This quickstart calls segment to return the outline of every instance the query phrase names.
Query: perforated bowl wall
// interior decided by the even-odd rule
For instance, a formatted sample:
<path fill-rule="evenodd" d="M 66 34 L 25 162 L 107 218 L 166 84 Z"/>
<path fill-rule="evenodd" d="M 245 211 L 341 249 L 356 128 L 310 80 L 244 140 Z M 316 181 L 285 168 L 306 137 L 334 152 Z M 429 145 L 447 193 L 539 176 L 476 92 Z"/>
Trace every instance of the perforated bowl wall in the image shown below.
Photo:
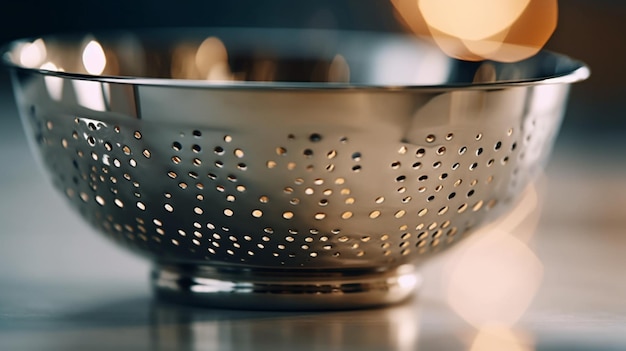
<path fill-rule="evenodd" d="M 558 126 L 559 116 L 499 115 L 488 125 L 445 125 L 404 132 L 411 142 L 390 138 L 376 128 L 333 125 L 309 126 L 296 119 L 292 124 L 245 127 L 230 130 L 169 125 L 149 121 L 98 119 L 54 113 L 32 106 L 27 119 L 39 150 L 56 186 L 63 191 L 86 218 L 115 240 L 164 261 L 316 268 L 393 266 L 437 251 L 454 243 L 512 201 L 539 166 Z"/>

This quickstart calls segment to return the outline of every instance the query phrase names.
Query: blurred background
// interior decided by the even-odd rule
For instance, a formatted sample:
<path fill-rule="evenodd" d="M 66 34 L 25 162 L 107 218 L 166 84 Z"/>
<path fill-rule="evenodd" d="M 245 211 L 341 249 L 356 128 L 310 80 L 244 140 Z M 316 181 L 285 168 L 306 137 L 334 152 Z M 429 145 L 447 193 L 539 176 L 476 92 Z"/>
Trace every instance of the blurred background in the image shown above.
<path fill-rule="evenodd" d="M 110 245 L 68 209 L 38 169 L 27 147 L 14 104 L 7 71 L 0 68 L 0 349 L 15 350 L 76 349 L 195 349 L 253 349 L 258 344 L 277 350 L 312 347 L 316 349 L 418 349 L 479 350 L 626 350 L 626 283 L 623 278 L 626 243 L 626 117 L 626 68 L 626 0 L 563 0 L 559 2 L 559 24 L 546 47 L 589 63 L 593 74 L 589 80 L 573 86 L 566 117 L 543 183 L 536 189 L 543 201 L 541 219 L 535 218 L 537 240 L 530 244 L 544 278 L 520 311 L 526 315 L 516 327 L 503 333 L 467 328 L 453 306 L 445 305 L 437 282 L 443 268 L 435 264 L 424 269 L 427 283 L 416 305 L 401 306 L 381 311 L 326 314 L 291 314 L 202 311 L 152 305 L 147 278 L 148 263 Z M 0 45 L 14 39 L 61 32 L 97 31 L 106 29 L 185 26 L 236 26 L 332 28 L 381 31 L 407 31 L 389 0 L 265 0 L 197 1 L 128 0 L 92 1 L 67 0 L 63 1 L 5 1 L 0 7 Z M 504 335 L 495 345 L 488 335 Z M 485 285 L 488 291 L 499 286 L 494 282 Z M 269 344 L 266 335 L 273 335 L 277 341 Z M 326 346 L 315 348 L 313 343 L 321 341 Z"/>

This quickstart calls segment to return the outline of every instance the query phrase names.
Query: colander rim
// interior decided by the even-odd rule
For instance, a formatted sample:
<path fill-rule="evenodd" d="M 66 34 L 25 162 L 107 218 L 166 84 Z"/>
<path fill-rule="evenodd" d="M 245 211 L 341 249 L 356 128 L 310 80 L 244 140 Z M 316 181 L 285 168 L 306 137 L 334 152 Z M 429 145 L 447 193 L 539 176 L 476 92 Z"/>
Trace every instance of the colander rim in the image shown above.
<path fill-rule="evenodd" d="M 2 64 L 7 68 L 49 76 L 77 80 L 84 80 L 97 82 L 149 86 L 215 89 L 220 90 L 290 90 L 375 91 L 435 91 L 458 90 L 489 90 L 551 84 L 570 84 L 586 80 L 591 74 L 590 68 L 583 62 L 563 54 L 543 49 L 532 57 L 515 63 L 499 63 L 487 60 L 481 62 L 508 65 L 513 65 L 533 59 L 540 55 L 547 55 L 562 62 L 566 63 L 573 68 L 561 73 L 537 77 L 487 82 L 466 82 L 438 84 L 378 84 L 356 83 L 314 82 L 260 81 L 212 81 L 196 79 L 162 78 L 135 76 L 109 75 L 97 75 L 66 71 L 56 71 L 40 68 L 27 67 L 14 61 L 10 56 L 11 52 L 19 45 L 26 43 L 31 43 L 40 38 L 54 37 L 114 35 L 120 33 L 144 34 L 165 31 L 190 31 L 199 28 L 148 28 L 146 29 L 113 30 L 94 32 L 79 32 L 61 33 L 16 39 L 0 47 Z M 215 27 L 201 27 L 202 30 L 216 29 L 223 30 L 269 31 L 273 30 L 303 32 L 324 32 L 349 33 L 365 35 L 381 35 L 399 37 L 410 37 L 407 33 L 377 32 L 358 30 L 298 29 L 290 28 Z"/>

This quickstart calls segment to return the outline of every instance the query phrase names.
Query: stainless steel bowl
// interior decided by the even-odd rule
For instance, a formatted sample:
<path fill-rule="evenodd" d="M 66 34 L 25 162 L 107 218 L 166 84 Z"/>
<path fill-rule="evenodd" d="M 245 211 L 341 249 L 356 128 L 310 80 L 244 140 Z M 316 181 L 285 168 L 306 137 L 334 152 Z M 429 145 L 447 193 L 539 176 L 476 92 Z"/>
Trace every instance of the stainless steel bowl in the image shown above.
<path fill-rule="evenodd" d="M 456 243 L 509 207 L 545 163 L 564 111 L 569 84 L 586 78 L 589 70 L 581 63 L 548 51 L 516 64 L 462 62 L 450 59 L 424 41 L 404 35 L 307 30 L 237 29 L 195 29 L 56 36 L 13 42 L 3 58 L 11 70 L 19 109 L 31 145 L 56 187 L 83 216 L 109 238 L 155 261 L 153 280 L 158 295 L 190 303 L 241 308 L 282 309 L 327 309 L 365 307 L 401 301 L 411 295 L 418 282 L 414 267 L 432 255 Z"/>

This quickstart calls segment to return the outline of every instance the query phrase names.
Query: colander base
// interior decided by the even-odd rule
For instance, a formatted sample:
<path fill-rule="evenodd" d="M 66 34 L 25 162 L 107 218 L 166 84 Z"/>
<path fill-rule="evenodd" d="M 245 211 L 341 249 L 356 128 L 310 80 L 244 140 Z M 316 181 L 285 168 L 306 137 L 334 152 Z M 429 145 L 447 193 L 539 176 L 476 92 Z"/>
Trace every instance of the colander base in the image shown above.
<path fill-rule="evenodd" d="M 364 270 L 343 271 L 319 270 L 306 272 L 282 270 L 221 268 L 178 265 L 156 265 L 152 275 L 152 282 L 157 299 L 198 306 L 237 309 L 260 310 L 338 310 L 368 308 L 399 303 L 412 297 L 421 283 L 421 277 L 417 274 L 414 265 L 403 265 L 386 271 Z"/>

